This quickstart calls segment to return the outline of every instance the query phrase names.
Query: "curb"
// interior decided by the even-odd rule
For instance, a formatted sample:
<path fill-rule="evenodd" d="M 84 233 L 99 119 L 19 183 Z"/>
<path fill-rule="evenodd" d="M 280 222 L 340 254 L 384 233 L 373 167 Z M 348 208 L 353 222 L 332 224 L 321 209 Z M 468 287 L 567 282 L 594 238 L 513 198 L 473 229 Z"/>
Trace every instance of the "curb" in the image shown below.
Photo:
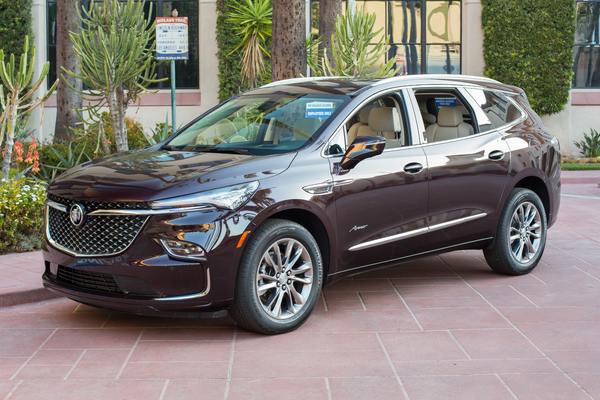
<path fill-rule="evenodd" d="M 600 179 L 597 177 L 561 177 L 561 183 L 564 184 L 592 184 L 595 186 L 599 184 L 600 183 Z"/>
<path fill-rule="evenodd" d="M 35 287 L 23 288 L 3 293 L 0 293 L 0 308 L 10 307 L 29 303 L 33 303 L 51 299 L 60 297 L 62 296 L 57 295 L 42 287 L 35 285 Z"/>

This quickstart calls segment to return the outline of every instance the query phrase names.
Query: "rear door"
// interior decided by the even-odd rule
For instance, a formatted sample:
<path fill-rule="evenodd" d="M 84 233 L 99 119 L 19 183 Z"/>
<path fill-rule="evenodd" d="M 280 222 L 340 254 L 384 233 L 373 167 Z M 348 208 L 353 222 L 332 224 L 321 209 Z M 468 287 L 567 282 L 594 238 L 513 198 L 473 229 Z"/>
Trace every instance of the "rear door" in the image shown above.
<path fill-rule="evenodd" d="M 489 241 L 493 237 L 498 218 L 499 202 L 505 188 L 510 160 L 509 148 L 499 129 L 482 131 L 491 127 L 489 120 L 483 121 L 480 112 L 475 112 L 477 105 L 467 91 L 453 89 L 432 87 L 425 90 L 421 88 L 412 92 L 418 103 L 420 96 L 433 94 L 438 99 L 437 104 L 455 104 L 464 114 L 463 122 L 471 126 L 471 133 L 461 137 L 425 143 L 423 149 L 427 159 L 429 188 L 428 211 L 428 227 L 427 250 L 433 250 L 465 243 Z M 480 121 L 475 117 L 480 114 Z"/>

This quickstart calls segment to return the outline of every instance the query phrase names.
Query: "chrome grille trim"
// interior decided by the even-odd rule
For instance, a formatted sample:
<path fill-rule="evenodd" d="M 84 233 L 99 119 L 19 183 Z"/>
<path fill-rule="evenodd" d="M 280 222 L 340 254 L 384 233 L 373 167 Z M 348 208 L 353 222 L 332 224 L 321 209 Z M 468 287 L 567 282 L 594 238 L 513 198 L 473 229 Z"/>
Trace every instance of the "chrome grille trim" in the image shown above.
<path fill-rule="evenodd" d="M 131 215 L 93 216 L 88 213 L 88 220 L 82 228 L 76 229 L 69 220 L 68 207 L 76 201 L 69 199 L 64 199 L 49 195 L 45 210 L 45 231 L 49 244 L 61 251 L 75 257 L 103 257 L 117 255 L 127 250 L 137 238 L 150 217 L 149 215 Z M 110 204 L 105 202 L 88 202 L 80 202 L 92 209 Z M 122 207 L 126 207 L 128 203 L 118 203 Z M 138 203 L 132 206 L 139 207 Z M 59 203 L 63 201 L 68 204 Z"/>

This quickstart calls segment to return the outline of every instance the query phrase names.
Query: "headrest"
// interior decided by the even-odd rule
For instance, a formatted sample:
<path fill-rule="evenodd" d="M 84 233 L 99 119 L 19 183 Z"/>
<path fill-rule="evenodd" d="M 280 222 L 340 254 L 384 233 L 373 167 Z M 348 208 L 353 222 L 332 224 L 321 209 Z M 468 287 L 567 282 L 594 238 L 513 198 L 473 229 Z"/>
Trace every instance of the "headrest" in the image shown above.
<path fill-rule="evenodd" d="M 368 124 L 370 112 L 376 107 L 373 105 L 366 105 L 368 106 L 364 106 L 360 111 L 359 118 L 360 116 L 360 122 L 364 124 Z"/>
<path fill-rule="evenodd" d="M 294 129 L 305 133 L 306 135 L 299 134 L 299 133 L 294 132 L 295 139 L 298 140 L 302 139 L 304 140 L 308 139 L 307 135 L 311 137 L 321 125 L 321 121 L 317 118 L 298 118 L 294 125 Z"/>
<path fill-rule="evenodd" d="M 449 127 L 456 127 L 462 123 L 463 119 L 462 115 L 460 111 L 457 107 L 449 106 L 442 106 L 439 112 L 438 119 L 438 126 Z"/>
<path fill-rule="evenodd" d="M 372 131 L 379 132 L 401 132 L 401 123 L 399 115 L 395 107 L 381 107 L 379 108 L 374 108 L 371 112 L 369 118 L 369 127 Z"/>
<path fill-rule="evenodd" d="M 439 113 L 439 111 L 435 98 L 428 98 L 426 101 L 426 107 L 428 112 L 433 115 L 437 117 Z"/>
<path fill-rule="evenodd" d="M 426 112 L 421 112 L 422 117 L 424 122 L 428 124 L 432 124 L 436 123 L 436 117 L 433 115 Z"/>

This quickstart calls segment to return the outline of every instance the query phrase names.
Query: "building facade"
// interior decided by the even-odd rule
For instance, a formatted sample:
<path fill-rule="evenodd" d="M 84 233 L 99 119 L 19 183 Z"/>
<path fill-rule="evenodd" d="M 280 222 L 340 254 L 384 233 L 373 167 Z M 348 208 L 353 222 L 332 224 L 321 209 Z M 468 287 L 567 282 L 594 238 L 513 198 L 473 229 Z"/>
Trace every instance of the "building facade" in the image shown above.
<path fill-rule="evenodd" d="M 481 0 L 404 0 L 368 0 L 355 2 L 357 6 L 377 15 L 376 28 L 391 37 L 386 60 L 394 58 L 400 74 L 450 73 L 482 76 L 484 67 L 483 54 L 483 33 L 481 27 Z M 216 0 L 147 0 L 146 6 L 151 17 L 170 15 L 172 9 L 178 9 L 179 15 L 189 18 L 190 60 L 176 62 L 177 82 L 177 125 L 185 124 L 218 103 L 218 66 L 216 36 Z M 582 139 L 584 132 L 589 132 L 591 128 L 600 129 L 600 53 L 599 22 L 600 0 L 577 0 L 576 5 L 576 34 L 574 40 L 574 77 L 570 100 L 563 112 L 542 118 L 552 131 L 560 138 L 563 154 L 576 156 L 580 153 L 573 143 Z M 38 50 L 37 71 L 46 60 L 55 64 L 56 0 L 33 0 L 33 15 L 35 31 L 35 43 Z M 145 95 L 138 104 L 129 107 L 128 116 L 142 122 L 144 127 L 152 128 L 170 114 L 171 97 L 169 81 L 154 86 L 158 93 Z M 30 125 L 40 140 L 49 140 L 53 134 L 56 116 L 56 100 L 54 95 L 45 106 L 43 124 L 39 125 L 41 115 L 39 111 L 31 117 Z M 315 32 L 318 19 L 318 0 L 306 0 L 307 26 Z M 169 77 L 169 64 L 158 69 L 159 77 Z M 85 5 L 91 0 L 82 0 Z M 152 2 L 152 13 L 148 8 Z M 56 73 L 48 80 L 56 78 Z"/>

